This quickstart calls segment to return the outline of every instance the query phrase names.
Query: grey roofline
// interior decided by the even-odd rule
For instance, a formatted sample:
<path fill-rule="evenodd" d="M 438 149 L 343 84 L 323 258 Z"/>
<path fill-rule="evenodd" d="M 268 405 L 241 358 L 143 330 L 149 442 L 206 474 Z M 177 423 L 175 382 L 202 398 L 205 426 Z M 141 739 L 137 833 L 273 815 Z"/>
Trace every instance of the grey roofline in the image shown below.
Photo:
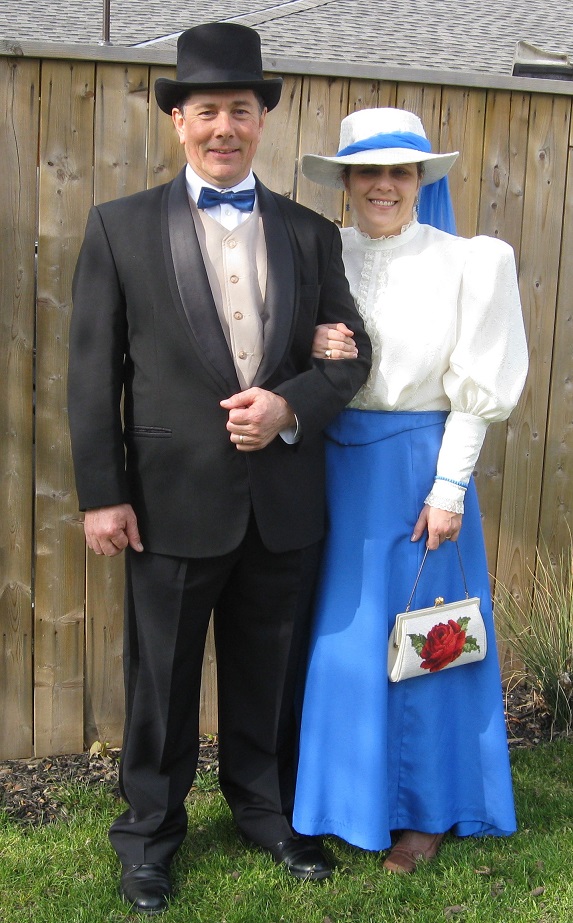
<path fill-rule="evenodd" d="M 573 96 L 573 81 L 518 77 L 440 69 L 420 69 L 407 66 L 401 67 L 391 67 L 380 64 L 349 64 L 303 58 L 292 58 L 263 55 L 263 66 L 266 73 L 313 75 L 428 84 L 441 84 L 479 88 L 501 89 L 519 92 L 548 93 L 556 95 Z M 49 42 L 22 41 L 0 40 L 0 55 L 16 57 L 128 62 L 175 66 L 176 56 L 175 45 L 162 47 L 158 44 L 148 44 L 142 47 L 97 44 L 93 45 Z"/>

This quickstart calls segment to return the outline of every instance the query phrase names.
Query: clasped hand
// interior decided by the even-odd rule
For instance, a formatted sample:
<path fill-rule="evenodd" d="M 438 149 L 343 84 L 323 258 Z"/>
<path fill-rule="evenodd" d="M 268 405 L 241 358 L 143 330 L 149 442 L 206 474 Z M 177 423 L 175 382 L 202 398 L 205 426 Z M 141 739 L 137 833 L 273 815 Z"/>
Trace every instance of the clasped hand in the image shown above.
<path fill-rule="evenodd" d="M 286 400 L 276 393 L 255 387 L 237 393 L 220 403 L 223 408 L 230 412 L 226 426 L 231 440 L 239 451 L 247 452 L 258 451 L 264 448 L 282 431 L 296 426 L 296 419 Z"/>
<path fill-rule="evenodd" d="M 312 358 L 325 359 L 354 359 L 359 355 L 353 336 L 353 332 L 343 323 L 335 324 L 321 324 L 316 327 L 312 346 Z"/>
<path fill-rule="evenodd" d="M 264 448 L 283 430 L 296 426 L 296 419 L 286 400 L 275 393 L 258 388 L 252 388 L 236 394 L 221 402 L 221 406 L 230 411 L 226 426 L 231 440 L 239 451 L 248 452 L 257 451 Z M 96 555 L 117 556 L 129 545 L 134 551 L 143 551 L 135 512 L 130 504 L 121 504 L 86 511 L 84 518 L 84 529 L 87 545 Z"/>

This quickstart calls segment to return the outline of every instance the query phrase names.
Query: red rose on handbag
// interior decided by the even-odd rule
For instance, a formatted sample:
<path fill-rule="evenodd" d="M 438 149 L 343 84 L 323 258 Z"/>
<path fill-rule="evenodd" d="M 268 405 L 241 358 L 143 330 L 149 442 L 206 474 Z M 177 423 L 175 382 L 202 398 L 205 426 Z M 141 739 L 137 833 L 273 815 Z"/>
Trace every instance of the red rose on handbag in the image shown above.
<path fill-rule="evenodd" d="M 446 603 L 442 596 L 435 597 L 434 606 L 411 610 L 411 604 L 428 552 L 427 547 L 405 611 L 397 614 L 394 625 L 389 637 L 387 660 L 388 679 L 392 682 L 397 682 L 471 664 L 484 659 L 487 651 L 487 636 L 486 627 L 480 609 L 480 599 L 474 596 L 470 598 L 459 549 L 456 542 L 459 563 L 465 591 L 465 598 Z"/>
<path fill-rule="evenodd" d="M 447 624 L 441 623 L 436 624 L 427 635 L 425 643 L 420 653 L 422 660 L 421 667 L 432 672 L 437 672 L 455 660 L 462 654 L 466 640 L 466 630 L 457 622 L 450 619 Z"/>

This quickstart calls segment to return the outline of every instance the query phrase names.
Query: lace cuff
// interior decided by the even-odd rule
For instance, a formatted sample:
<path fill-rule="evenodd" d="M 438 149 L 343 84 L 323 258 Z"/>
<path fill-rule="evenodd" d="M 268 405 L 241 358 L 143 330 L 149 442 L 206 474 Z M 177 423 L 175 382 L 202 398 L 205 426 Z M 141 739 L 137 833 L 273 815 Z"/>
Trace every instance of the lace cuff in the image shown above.
<path fill-rule="evenodd" d="M 450 512 L 460 514 L 464 514 L 464 496 L 457 498 L 444 496 L 436 493 L 436 485 L 425 499 L 424 503 L 432 507 L 444 510 Z M 437 488 L 439 490 L 439 485 Z"/>

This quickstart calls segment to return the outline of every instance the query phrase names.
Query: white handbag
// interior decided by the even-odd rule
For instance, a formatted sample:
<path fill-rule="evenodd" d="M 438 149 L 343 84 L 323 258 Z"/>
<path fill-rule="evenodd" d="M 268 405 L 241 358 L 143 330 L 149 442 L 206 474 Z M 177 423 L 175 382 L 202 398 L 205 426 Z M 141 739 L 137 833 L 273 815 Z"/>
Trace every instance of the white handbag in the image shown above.
<path fill-rule="evenodd" d="M 410 606 L 428 554 L 427 547 L 405 611 L 397 615 L 395 624 L 389 639 L 388 656 L 388 675 L 391 682 L 422 676 L 481 660 L 485 657 L 487 650 L 487 636 L 478 598 L 469 596 L 459 548 L 456 542 L 458 557 L 463 579 L 466 599 L 448 603 L 441 597 L 437 597 L 432 607 L 410 611 Z"/>

